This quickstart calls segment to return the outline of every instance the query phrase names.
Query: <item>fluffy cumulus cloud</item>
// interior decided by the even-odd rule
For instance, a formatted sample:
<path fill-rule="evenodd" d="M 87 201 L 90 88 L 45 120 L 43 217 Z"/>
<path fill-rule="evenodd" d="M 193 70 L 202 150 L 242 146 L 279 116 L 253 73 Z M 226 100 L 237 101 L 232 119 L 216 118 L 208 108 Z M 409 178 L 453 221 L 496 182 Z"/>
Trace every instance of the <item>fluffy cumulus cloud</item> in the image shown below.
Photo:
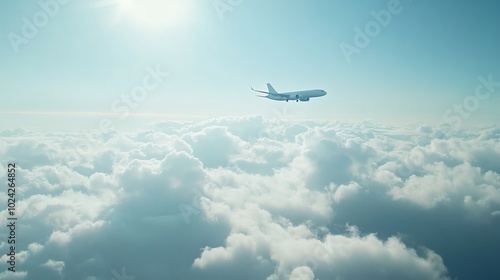
<path fill-rule="evenodd" d="M 120 133 L 115 131 L 83 133 L 37 133 L 19 129 L 0 132 L 1 152 L 0 180 L 7 181 L 7 162 L 16 162 L 17 206 L 16 273 L 8 271 L 8 240 L 1 240 L 0 279 L 168 279 L 302 279 L 494 279 L 500 272 L 496 265 L 500 250 L 498 235 L 500 231 L 500 145 L 498 128 L 490 127 L 475 130 L 459 131 L 445 127 L 396 127 L 368 122 L 352 124 L 340 122 L 269 120 L 258 115 L 193 122 L 158 121 L 144 130 L 133 133 Z M 0 214 L 5 222 L 9 213 L 4 209 Z M 7 193 L 1 192 L 0 199 L 7 201 Z"/>

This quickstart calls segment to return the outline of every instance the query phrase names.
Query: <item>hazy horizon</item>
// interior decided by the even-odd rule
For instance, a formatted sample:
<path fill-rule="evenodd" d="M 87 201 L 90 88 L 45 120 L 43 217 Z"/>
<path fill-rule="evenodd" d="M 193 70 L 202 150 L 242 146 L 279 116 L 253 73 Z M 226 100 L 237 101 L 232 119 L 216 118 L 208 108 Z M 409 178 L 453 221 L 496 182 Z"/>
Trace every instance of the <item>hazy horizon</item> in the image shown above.
<path fill-rule="evenodd" d="M 83 280 L 212 279 L 271 280 L 362 279 L 497 279 L 500 272 L 497 263 L 500 256 L 500 72 L 499 1 L 361 0 L 270 1 L 258 0 L 32 0 L 1 2 L 0 7 L 0 65 L 0 179 L 6 186 L 0 193 L 0 218 L 5 223 L 0 229 L 0 280 L 79 279 Z M 281 102 L 257 97 L 250 87 L 264 91 L 268 82 L 279 92 L 320 89 L 328 94 L 302 102 Z"/>

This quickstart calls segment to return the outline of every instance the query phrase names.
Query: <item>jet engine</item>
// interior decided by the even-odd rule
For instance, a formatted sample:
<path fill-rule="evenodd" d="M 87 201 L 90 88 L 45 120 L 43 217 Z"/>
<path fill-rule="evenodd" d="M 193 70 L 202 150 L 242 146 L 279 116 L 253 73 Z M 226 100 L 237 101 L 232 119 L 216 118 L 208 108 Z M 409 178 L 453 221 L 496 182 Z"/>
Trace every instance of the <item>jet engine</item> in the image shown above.
<path fill-rule="evenodd" d="M 300 101 L 304 102 L 309 101 L 310 98 L 308 97 L 302 97 L 301 96 Z"/>

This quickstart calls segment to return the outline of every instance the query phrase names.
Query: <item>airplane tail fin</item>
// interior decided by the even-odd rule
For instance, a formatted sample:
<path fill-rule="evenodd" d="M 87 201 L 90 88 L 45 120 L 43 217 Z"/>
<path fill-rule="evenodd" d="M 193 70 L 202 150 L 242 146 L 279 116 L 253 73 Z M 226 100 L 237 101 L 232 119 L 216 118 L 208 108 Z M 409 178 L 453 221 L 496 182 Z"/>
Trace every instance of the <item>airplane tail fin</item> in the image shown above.
<path fill-rule="evenodd" d="M 274 94 L 278 92 L 272 87 L 273 86 L 269 83 L 267 83 L 267 86 L 269 93 Z"/>

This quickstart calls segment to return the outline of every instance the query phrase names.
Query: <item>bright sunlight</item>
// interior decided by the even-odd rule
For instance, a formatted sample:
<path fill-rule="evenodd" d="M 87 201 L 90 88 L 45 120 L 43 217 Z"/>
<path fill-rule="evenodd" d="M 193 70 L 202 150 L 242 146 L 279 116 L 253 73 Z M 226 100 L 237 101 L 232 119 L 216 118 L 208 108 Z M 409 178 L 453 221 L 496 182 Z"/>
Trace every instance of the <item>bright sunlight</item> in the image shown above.
<path fill-rule="evenodd" d="M 189 1 L 167 0 L 112 0 L 114 5 L 118 6 L 118 11 L 120 19 L 124 19 L 129 18 L 135 23 L 150 29 L 160 29 L 175 26 L 185 21 L 189 18 Z"/>

